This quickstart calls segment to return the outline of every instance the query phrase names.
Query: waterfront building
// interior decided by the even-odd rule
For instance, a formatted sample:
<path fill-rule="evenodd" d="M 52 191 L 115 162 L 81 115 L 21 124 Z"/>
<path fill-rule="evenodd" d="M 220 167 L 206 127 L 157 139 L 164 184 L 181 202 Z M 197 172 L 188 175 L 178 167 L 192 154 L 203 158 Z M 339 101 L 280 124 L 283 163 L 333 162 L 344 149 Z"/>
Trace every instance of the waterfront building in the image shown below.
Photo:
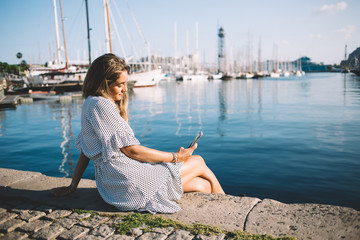
<path fill-rule="evenodd" d="M 4 89 L 5 91 L 6 85 L 6 79 L 0 75 L 0 101 L 5 98 Z"/>
<path fill-rule="evenodd" d="M 304 56 L 298 59 L 298 60 L 300 63 L 301 69 L 306 72 L 326 72 L 327 70 L 327 66 L 322 63 L 318 64 L 310 61 L 312 60 L 308 57 Z"/>

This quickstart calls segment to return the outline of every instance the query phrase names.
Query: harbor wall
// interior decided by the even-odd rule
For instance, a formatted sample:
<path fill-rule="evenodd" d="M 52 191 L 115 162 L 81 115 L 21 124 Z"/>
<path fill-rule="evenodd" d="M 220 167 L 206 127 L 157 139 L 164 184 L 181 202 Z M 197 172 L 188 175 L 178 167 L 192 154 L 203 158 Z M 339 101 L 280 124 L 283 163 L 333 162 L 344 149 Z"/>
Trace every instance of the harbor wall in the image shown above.
<path fill-rule="evenodd" d="M 161 216 L 188 224 L 197 223 L 216 226 L 229 231 L 242 230 L 252 233 L 267 234 L 277 237 L 285 236 L 293 236 L 299 239 L 357 239 L 360 235 L 360 212 L 351 208 L 318 204 L 287 204 L 271 199 L 262 199 L 251 197 L 243 197 L 227 195 L 195 193 L 185 193 L 179 203 L 182 209 L 174 214 L 161 214 Z M 49 189 L 70 184 L 71 179 L 46 176 L 38 172 L 21 171 L 10 169 L 0 168 L 0 199 L 7 199 L 11 198 L 53 206 L 57 209 L 82 209 L 104 213 L 115 213 L 121 215 L 129 214 L 129 212 L 122 212 L 107 204 L 102 200 L 97 190 L 95 181 L 86 179 L 81 180 L 78 190 L 70 196 L 64 197 L 55 197 L 50 194 Z"/>

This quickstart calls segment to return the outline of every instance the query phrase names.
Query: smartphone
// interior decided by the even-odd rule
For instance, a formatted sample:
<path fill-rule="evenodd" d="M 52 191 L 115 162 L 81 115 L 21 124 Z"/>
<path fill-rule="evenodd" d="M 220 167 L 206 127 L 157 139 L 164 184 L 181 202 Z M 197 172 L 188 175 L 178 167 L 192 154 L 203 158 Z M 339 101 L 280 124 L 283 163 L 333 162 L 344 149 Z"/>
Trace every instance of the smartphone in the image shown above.
<path fill-rule="evenodd" d="M 193 141 L 189 146 L 188 148 L 190 148 L 196 144 L 194 143 L 198 143 L 197 142 L 201 137 L 203 134 L 203 133 L 201 130 L 197 135 L 195 139 Z"/>

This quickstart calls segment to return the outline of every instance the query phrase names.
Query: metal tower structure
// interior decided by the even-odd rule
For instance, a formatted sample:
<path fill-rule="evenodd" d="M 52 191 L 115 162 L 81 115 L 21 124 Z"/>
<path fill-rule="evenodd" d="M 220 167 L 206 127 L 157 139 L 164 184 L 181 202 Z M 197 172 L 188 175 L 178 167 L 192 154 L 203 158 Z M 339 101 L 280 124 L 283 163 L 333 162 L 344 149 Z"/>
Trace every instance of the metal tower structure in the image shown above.
<path fill-rule="evenodd" d="M 345 44 L 345 54 L 344 59 L 345 61 L 348 60 L 347 57 L 347 44 Z"/>
<path fill-rule="evenodd" d="M 223 28 L 221 27 L 220 26 L 218 33 L 218 72 L 225 72 L 225 32 Z"/>

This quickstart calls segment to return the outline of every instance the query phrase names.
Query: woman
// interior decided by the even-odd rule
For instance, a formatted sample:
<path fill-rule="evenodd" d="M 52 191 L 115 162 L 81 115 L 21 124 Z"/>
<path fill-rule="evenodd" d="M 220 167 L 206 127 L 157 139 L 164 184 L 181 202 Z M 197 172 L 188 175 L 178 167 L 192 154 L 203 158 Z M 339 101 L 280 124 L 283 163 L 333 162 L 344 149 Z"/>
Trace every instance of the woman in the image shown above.
<path fill-rule="evenodd" d="M 181 209 L 175 201 L 180 199 L 183 192 L 199 192 L 224 194 L 223 190 L 215 176 L 201 157 L 191 155 L 197 147 L 196 143 L 192 148 L 185 149 L 181 147 L 176 153 L 164 152 L 142 146 L 136 138 L 128 123 L 128 112 L 127 79 L 130 68 L 123 60 L 112 54 L 105 54 L 94 61 L 89 69 L 84 81 L 83 92 L 84 101 L 81 119 L 81 132 L 76 139 L 76 146 L 81 152 L 70 186 L 57 188 L 50 190 L 56 196 L 64 196 L 74 192 L 88 164 L 90 159 L 94 161 L 96 182 L 99 193 L 106 202 L 124 211 L 132 210 L 165 213 L 172 213 Z"/>

